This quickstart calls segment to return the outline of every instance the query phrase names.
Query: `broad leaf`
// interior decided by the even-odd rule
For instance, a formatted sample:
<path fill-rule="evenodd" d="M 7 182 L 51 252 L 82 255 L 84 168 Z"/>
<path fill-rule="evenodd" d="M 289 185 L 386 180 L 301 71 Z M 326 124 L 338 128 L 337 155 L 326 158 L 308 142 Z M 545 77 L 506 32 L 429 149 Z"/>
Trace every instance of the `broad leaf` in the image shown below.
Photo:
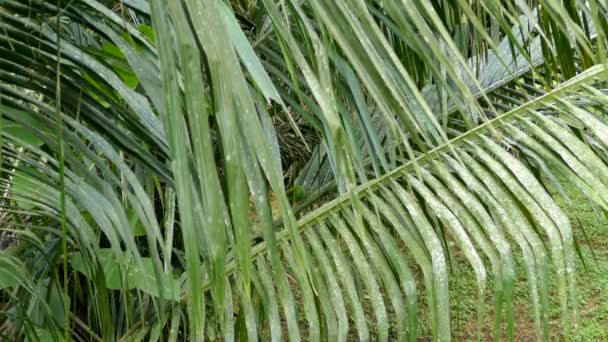
<path fill-rule="evenodd" d="M 124 253 L 116 254 L 110 249 L 98 249 L 96 256 L 98 261 L 102 269 L 105 280 L 106 287 L 110 289 L 137 289 L 147 293 L 153 296 L 159 297 L 160 293 L 157 283 L 157 279 L 154 272 L 152 262 L 150 258 L 141 258 L 142 265 L 138 265 L 134 260 L 132 260 Z M 160 280 L 162 282 L 164 299 L 178 300 L 180 286 L 179 282 L 173 275 L 167 274 L 162 274 Z M 92 271 L 94 268 L 87 264 L 80 253 L 76 253 L 72 256 L 71 263 L 73 269 L 85 275 L 87 278 L 92 279 Z"/>

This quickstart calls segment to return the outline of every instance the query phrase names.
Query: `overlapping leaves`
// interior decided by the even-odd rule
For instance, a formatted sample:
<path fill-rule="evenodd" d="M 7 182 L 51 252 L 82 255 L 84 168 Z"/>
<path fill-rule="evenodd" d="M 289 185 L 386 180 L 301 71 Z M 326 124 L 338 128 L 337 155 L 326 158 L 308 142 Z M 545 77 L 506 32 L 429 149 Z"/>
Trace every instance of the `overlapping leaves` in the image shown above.
<path fill-rule="evenodd" d="M 26 127 L 34 138 L 3 129 L 2 164 L 3 216 L 10 231 L 17 232 L 16 254 L 24 261 L 4 256 L 14 270 L 30 267 L 33 278 L 4 277 L 6 286 L 20 284 L 7 305 L 22 308 L 36 300 L 38 280 L 75 288 L 92 302 L 82 311 L 72 299 L 73 333 L 93 338 L 176 339 L 180 327 L 194 341 L 223 335 L 225 340 L 271 338 L 344 340 L 355 335 L 362 340 L 417 339 L 420 292 L 428 305 L 430 327 L 436 340 L 450 340 L 449 254 L 461 253 L 475 273 L 479 294 L 479 317 L 484 318 L 483 300 L 492 293 L 496 296 L 495 334 L 501 330 L 501 311 L 506 310 L 508 336 L 513 339 L 513 250 L 521 250 L 528 277 L 538 337 L 548 337 L 548 269 L 556 270 L 558 296 L 565 328 L 577 307 L 572 232 L 568 221 L 532 170 L 558 170 L 605 209 L 607 126 L 599 113 L 606 111 L 605 81 L 606 7 L 600 2 L 413 1 L 408 3 L 367 1 L 260 1 L 252 32 L 241 31 L 247 20 L 224 2 L 207 0 L 161 1 L 124 1 L 132 18 L 152 21 L 153 37 L 96 1 L 50 2 L 5 0 L 0 7 L 0 111 L 11 127 Z M 321 134 L 329 171 L 342 195 L 295 220 L 286 192 L 272 115 L 284 115 L 298 135 L 294 112 Z M 54 319 L 39 324 L 12 318 L 2 328 L 4 333 L 18 336 L 65 329 Z M 85 276 L 64 280 L 55 273 L 62 265 L 59 242 L 69 243 L 72 269 Z M 59 233 L 64 213 L 69 227 L 67 235 Z M 184 280 L 179 299 L 175 291 L 178 276 Z M 273 214 L 277 214 L 284 230 L 276 232 Z M 55 153 L 61 145 L 66 147 L 62 159 Z M 305 171 L 314 178 L 318 172 L 312 166 Z M 119 59 L 104 60 L 104 50 Z M 519 77 L 531 77 L 531 82 L 517 83 Z M 20 222 L 23 213 L 31 222 Z M 41 310 L 52 316 L 53 308 Z"/>

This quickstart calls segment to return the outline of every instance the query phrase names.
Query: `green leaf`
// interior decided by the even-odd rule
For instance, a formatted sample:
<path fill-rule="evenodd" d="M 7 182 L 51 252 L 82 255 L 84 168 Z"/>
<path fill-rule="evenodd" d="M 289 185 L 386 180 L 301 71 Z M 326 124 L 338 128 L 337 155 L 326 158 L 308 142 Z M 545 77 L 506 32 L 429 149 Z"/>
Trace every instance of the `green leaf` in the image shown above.
<path fill-rule="evenodd" d="M 137 215 L 133 210 L 130 210 L 128 214 L 129 223 L 132 230 L 134 236 L 145 236 L 146 234 L 145 228 L 141 221 Z"/>
<path fill-rule="evenodd" d="M 0 269 L 0 289 L 2 289 L 15 286 L 19 284 L 19 280 L 15 274 L 15 272 L 10 272 L 13 270 L 10 270 L 4 267 L 3 267 L 1 268 Z"/>
<path fill-rule="evenodd" d="M 139 24 L 138 28 L 152 43 L 156 43 L 156 37 L 154 31 L 152 27 L 144 24 L 140 25 Z"/>
<path fill-rule="evenodd" d="M 111 58 L 105 58 L 105 60 L 111 64 L 114 70 L 123 81 L 129 88 L 134 89 L 138 86 L 139 82 L 135 74 L 128 63 L 126 57 L 123 53 L 115 44 L 109 43 L 105 43 L 102 48 L 102 51 L 105 52 L 106 56 Z"/>
<path fill-rule="evenodd" d="M 29 335 L 25 337 L 25 342 L 61 342 L 66 341 L 61 331 L 52 331 L 48 329 L 39 328 L 35 326 L 34 331 L 35 338 L 33 338 Z"/>
<path fill-rule="evenodd" d="M 98 261 L 102 268 L 105 278 L 106 287 L 109 289 L 121 290 L 119 289 L 137 289 L 156 297 L 160 297 L 160 293 L 151 258 L 142 257 L 142 265 L 138 265 L 134 260 L 130 260 L 129 256 L 124 253 L 116 254 L 110 249 L 106 249 L 102 248 L 97 251 L 96 256 Z M 163 289 L 163 299 L 179 300 L 179 281 L 171 275 L 164 273 L 160 277 Z M 73 269 L 85 275 L 87 278 L 92 279 L 91 272 L 91 265 L 86 264 L 80 252 L 73 254 L 71 262 Z"/>
<path fill-rule="evenodd" d="M 125 57 L 121 50 L 114 44 L 110 43 L 104 43 L 102 47 L 102 51 L 106 52 L 109 55 L 121 60 L 125 60 Z"/>
<path fill-rule="evenodd" d="M 102 94 L 103 94 L 111 98 L 114 98 L 113 90 L 110 89 L 102 84 L 98 82 L 92 77 L 89 74 L 85 73 L 83 78 L 87 81 Z M 99 95 L 95 92 L 87 88 L 87 93 L 100 103 L 104 108 L 110 108 L 110 103 L 105 100 Z"/>
<path fill-rule="evenodd" d="M 41 172 L 32 167 L 21 167 L 23 168 L 16 169 L 13 176 L 12 185 L 12 191 L 15 196 L 15 201 L 17 202 L 18 206 L 24 209 L 31 209 L 36 207 L 35 201 L 45 195 L 44 191 L 39 182 L 36 178 L 43 178 L 44 176 Z"/>
<path fill-rule="evenodd" d="M 63 289 L 57 287 L 57 283 L 50 283 L 50 278 L 44 278 L 37 283 L 35 290 L 37 292 L 37 296 L 33 298 L 28 309 L 28 318 L 37 325 L 50 328 L 53 324 L 48 321 L 49 317 L 47 315 L 49 310 L 56 324 L 64 325 L 66 316 L 64 308 L 64 304 L 63 300 L 67 300 L 69 308 L 70 298 L 64 298 Z"/>
<path fill-rule="evenodd" d="M 0 113 L 12 119 L 3 118 L 0 124 L 0 131 L 12 138 L 19 140 L 34 147 L 41 147 L 45 142 L 32 132 L 36 131 L 40 133 L 48 133 L 48 127 L 46 127 L 28 113 L 12 107 L 0 104 Z"/>
<path fill-rule="evenodd" d="M 44 143 L 40 138 L 33 133 L 31 129 L 25 127 L 17 123 L 9 121 L 4 121 L 0 127 L 0 131 L 25 143 L 37 147 L 42 146 Z"/>
<path fill-rule="evenodd" d="M 117 68 L 114 69 L 119 76 L 128 87 L 132 89 L 136 89 L 139 83 L 139 80 L 138 80 L 136 75 L 132 72 Z"/>

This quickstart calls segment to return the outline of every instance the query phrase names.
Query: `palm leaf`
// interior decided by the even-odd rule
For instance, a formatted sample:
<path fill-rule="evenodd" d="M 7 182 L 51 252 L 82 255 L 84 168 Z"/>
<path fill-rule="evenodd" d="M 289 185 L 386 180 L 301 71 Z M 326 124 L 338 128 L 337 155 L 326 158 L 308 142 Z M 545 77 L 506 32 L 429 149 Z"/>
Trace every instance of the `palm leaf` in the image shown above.
<path fill-rule="evenodd" d="M 497 227 L 503 227 L 522 249 L 530 277 L 532 296 L 535 300 L 536 323 L 540 333 L 541 312 L 546 310 L 547 255 L 542 242 L 545 233 L 549 238 L 551 255 L 558 273 L 563 276 L 559 285 L 563 314 L 566 315 L 567 303 L 566 292 L 571 291 L 571 306 L 576 308 L 576 299 L 573 269 L 574 258 L 570 224 L 548 195 L 541 184 L 513 154 L 521 144 L 542 155 L 555 167 L 568 173 L 576 185 L 589 190 L 578 174 L 564 160 L 574 156 L 583 157 L 554 140 L 548 140 L 540 127 L 552 127 L 551 134 L 566 138 L 590 158 L 582 164 L 595 160 L 598 174 L 607 169 L 600 150 L 595 154 L 585 142 L 578 139 L 564 127 L 564 120 L 572 121 L 592 120 L 596 131 L 602 131 L 601 120 L 588 111 L 570 104 L 566 99 L 582 90 L 583 85 L 604 81 L 607 75 L 603 66 L 598 66 L 539 98 L 504 114 L 432 150 L 415 161 L 407 163 L 384 176 L 360 185 L 355 191 L 363 202 L 362 207 L 351 208 L 351 195 L 343 195 L 304 216 L 299 222 L 299 229 L 307 234 L 330 225 L 336 237 L 344 238 L 349 250 L 358 244 L 372 256 L 373 251 L 368 249 L 404 244 L 415 257 L 418 249 L 418 266 L 428 265 L 425 272 L 429 278 L 428 295 L 437 304 L 447 305 L 447 271 L 445 251 L 439 241 L 443 238 L 431 227 L 430 218 L 435 215 L 454 231 L 450 233 L 464 253 L 471 252 L 469 260 L 478 273 L 479 289 L 483 295 L 485 285 L 485 269 L 471 244 L 478 245 L 493 263 L 494 272 L 504 283 L 497 282 L 498 291 L 508 291 L 504 295 L 509 299 L 513 273 L 510 248 Z M 449 320 L 444 306 L 437 306 L 430 310 L 435 312 L 435 337 L 440 339 L 449 337 Z M 536 123 L 525 119 L 543 108 L 556 106 L 561 118 L 554 119 L 535 114 Z M 393 266 L 393 272 L 398 272 L 398 263 L 390 259 L 397 257 L 389 249 L 376 266 L 381 268 L 382 262 Z M 411 175 L 416 164 L 423 167 L 423 181 Z M 353 210 L 357 210 L 367 224 L 360 225 L 353 221 Z M 501 141 L 511 141 L 508 150 L 492 141 L 499 135 Z M 358 242 L 346 240 L 349 229 L 360 236 Z M 607 180 L 595 179 L 586 171 L 582 171 L 589 177 L 588 181 L 598 185 Z M 385 308 L 376 312 L 378 323 L 384 319 Z M 541 285 L 542 309 L 539 299 L 537 279 Z M 459 147 L 451 158 L 449 152 L 455 145 Z M 279 233 L 279 240 L 290 237 L 285 233 Z M 533 135 L 524 134 L 526 128 L 533 129 Z M 398 281 L 390 278 L 380 278 L 388 283 Z M 266 249 L 261 247 L 255 251 L 263 255 Z M 512 331 L 513 318 L 511 311 L 509 322 Z M 381 331 L 379 337 L 387 336 L 388 331 Z M 405 277 L 401 280 L 404 284 L 412 280 Z M 384 220 L 379 220 L 377 211 L 381 212 Z M 526 123 L 523 129 L 517 124 L 522 121 Z M 428 204 L 431 208 L 430 213 L 424 211 Z M 359 270 L 361 277 L 368 273 L 363 270 Z M 401 237 L 395 241 L 391 241 L 396 234 Z M 442 286 L 439 292 L 432 291 L 438 286 Z M 597 198 L 598 204 L 603 205 L 604 201 Z M 335 245 L 329 244 L 325 248 L 332 249 Z M 443 183 L 454 184 L 447 188 Z M 532 215 L 532 219 L 527 218 L 525 213 Z M 374 235 L 377 240 L 367 240 Z M 512 298 L 506 304 L 512 305 Z M 488 203 L 486 208 L 480 203 Z M 367 291 L 375 291 L 373 286 Z"/>
<path fill-rule="evenodd" d="M 520 2 L 412 1 L 411 6 L 373 1 L 263 1 L 257 6 L 260 17 L 251 21 L 225 3 L 210 0 L 162 1 L 124 1 L 133 10 L 128 17 L 152 22 L 155 40 L 95 0 L 81 0 L 64 4 L 39 0 L 24 3 L 8 0 L 0 4 L 0 109 L 3 119 L 34 135 L 33 140 L 15 130 L 2 130 L 2 192 L 9 194 L 1 210 L 16 221 L 6 231 L 31 232 L 46 239 L 19 238 L 12 253 L 20 259 L 5 257 L 12 289 L 5 306 L 21 312 L 3 320 L 2 334 L 22 336 L 74 334 L 77 338 L 177 339 L 179 327 L 191 340 L 272 338 L 345 340 L 355 335 L 362 340 L 416 339 L 420 330 L 418 313 L 426 306 L 430 329 L 436 341 L 451 339 L 449 272 L 453 256 L 463 258 L 474 273 L 479 296 L 479 325 L 483 325 L 483 305 L 492 284 L 496 295 L 494 337 L 500 336 L 502 310 L 506 311 L 508 337 L 514 339 L 513 289 L 514 251 L 520 248 L 528 276 L 538 338 L 549 338 L 549 272 L 553 269 L 564 328 L 578 325 L 573 236 L 570 224 L 533 170 L 557 170 L 606 210 L 606 122 L 596 112 L 606 111 L 605 7 L 603 3 L 539 1 L 530 5 Z M 329 170 L 319 184 L 335 179 L 340 195 L 296 220 L 285 190 L 280 150 L 271 115 L 285 116 L 299 136 L 294 112 L 322 135 L 327 163 L 312 162 L 305 172 L 316 179 L 317 168 Z M 56 288 L 72 286 L 92 302 L 81 310 L 79 297 L 60 299 L 76 319 L 59 322 L 49 301 L 44 320 L 34 320 L 22 308 L 42 302 L 35 289 L 52 282 Z M 459 46 L 452 36 L 467 26 L 474 38 Z M 130 89 L 125 73 L 135 75 L 142 88 Z M 180 278 L 181 298 L 174 301 L 175 278 Z M 113 59 L 100 58 L 110 43 Z M 151 281 L 138 285 L 136 271 Z M 13 276 L 27 267 L 33 276 Z M 252 32 L 244 32 L 239 24 L 253 25 Z M 283 230 L 275 231 L 275 214 Z M 58 277 L 60 269 L 72 278 Z"/>

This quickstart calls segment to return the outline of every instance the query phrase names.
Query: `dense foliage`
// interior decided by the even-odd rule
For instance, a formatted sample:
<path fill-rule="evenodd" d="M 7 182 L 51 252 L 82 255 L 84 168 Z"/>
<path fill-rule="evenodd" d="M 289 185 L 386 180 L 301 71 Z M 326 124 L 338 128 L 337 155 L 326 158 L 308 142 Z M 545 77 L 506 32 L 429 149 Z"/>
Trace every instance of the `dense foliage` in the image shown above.
<path fill-rule="evenodd" d="M 578 325 L 575 241 L 570 223 L 545 185 L 569 181 L 602 210 L 608 210 L 608 65 L 606 61 L 608 3 L 604 0 L 332 0 L 121 0 L 0 0 L 0 191 L 0 336 L 10 340 L 281 340 L 416 340 L 421 333 L 442 342 L 451 339 L 449 279 L 457 258 L 474 271 L 479 298 L 478 325 L 493 319 L 494 336 L 514 339 L 513 284 L 517 257 L 523 259 L 538 339 L 550 339 L 550 310 L 558 309 L 566 336 Z M 490 296 L 495 304 L 491 311 L 483 305 Z M 557 303 L 550 302 L 549 292 L 556 292 Z"/>

